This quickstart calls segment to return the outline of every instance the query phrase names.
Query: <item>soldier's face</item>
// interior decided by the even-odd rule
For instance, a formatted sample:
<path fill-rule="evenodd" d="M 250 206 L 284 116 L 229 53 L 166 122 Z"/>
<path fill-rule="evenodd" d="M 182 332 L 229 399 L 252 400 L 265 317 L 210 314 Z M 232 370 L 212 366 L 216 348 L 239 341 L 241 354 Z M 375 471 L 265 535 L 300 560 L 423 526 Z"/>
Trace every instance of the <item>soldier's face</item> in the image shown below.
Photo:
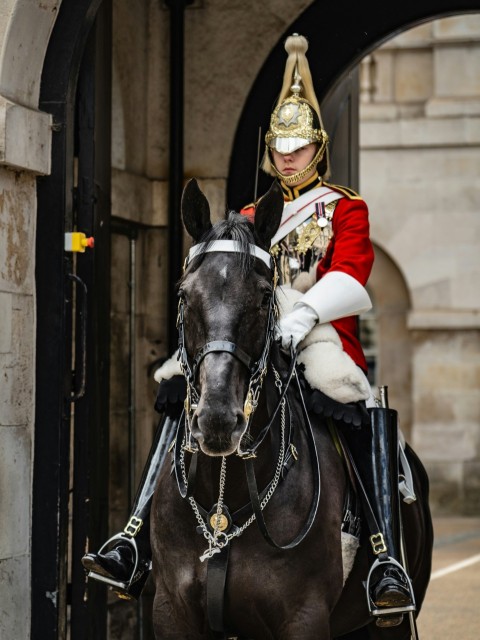
<path fill-rule="evenodd" d="M 317 150 L 317 146 L 315 143 L 311 143 L 292 152 L 287 154 L 283 154 L 273 149 L 271 153 L 275 166 L 280 173 L 285 176 L 289 176 L 299 172 L 306 168 L 314 158 Z M 309 174 L 301 179 L 293 183 L 294 186 L 306 181 L 309 178 L 314 175 L 317 167 L 313 167 Z"/>

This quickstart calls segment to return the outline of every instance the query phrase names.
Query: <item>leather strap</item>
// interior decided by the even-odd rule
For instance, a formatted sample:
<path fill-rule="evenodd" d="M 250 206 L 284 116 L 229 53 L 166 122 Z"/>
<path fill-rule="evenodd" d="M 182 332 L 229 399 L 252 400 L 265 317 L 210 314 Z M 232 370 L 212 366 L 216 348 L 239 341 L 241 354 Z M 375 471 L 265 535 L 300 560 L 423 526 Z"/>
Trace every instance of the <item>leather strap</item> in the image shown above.
<path fill-rule="evenodd" d="M 230 546 L 228 542 L 219 552 L 215 554 L 208 560 L 207 573 L 207 613 L 209 626 L 212 631 L 219 633 L 224 637 L 224 621 L 223 616 L 226 579 L 227 574 Z"/>
<path fill-rule="evenodd" d="M 243 456 L 248 457 L 255 457 L 257 451 L 271 428 L 279 410 L 282 402 L 289 390 L 291 381 L 296 371 L 296 366 L 297 354 L 292 355 L 291 363 L 282 392 L 268 423 L 261 431 L 251 446 L 243 452 Z"/>
<path fill-rule="evenodd" d="M 193 452 L 188 472 L 188 478 L 186 484 L 183 476 L 181 463 L 182 447 L 186 425 L 185 412 L 182 412 L 177 428 L 173 457 L 173 464 L 179 492 L 182 498 L 189 498 L 193 496 L 195 489 L 196 475 L 199 455 Z M 295 463 L 296 459 L 292 454 L 292 450 L 294 431 L 294 426 L 291 418 L 289 405 L 287 399 L 287 408 L 289 412 L 290 418 L 287 422 L 288 426 L 288 431 L 286 439 L 286 447 L 287 453 L 285 458 L 284 467 L 282 471 L 281 480 L 285 478 L 288 472 Z M 238 522 L 248 518 L 254 512 L 250 501 L 232 514 L 232 521 Z M 261 441 L 255 440 L 255 451 L 270 429 L 284 395 L 284 392 L 280 398 L 279 403 L 274 404 L 275 408 L 267 426 L 262 431 L 263 435 Z M 208 522 L 208 511 L 199 503 L 195 501 L 198 509 L 203 518 Z M 260 494 L 260 501 L 262 501 L 269 491 L 273 482 L 273 477 Z M 277 440 L 279 435 L 278 430 L 272 429 L 273 441 Z M 290 383 L 292 372 L 289 372 L 287 379 Z M 279 444 L 274 443 L 274 447 L 278 450 Z M 274 386 L 272 376 L 272 388 Z"/>
<path fill-rule="evenodd" d="M 193 452 L 188 472 L 187 482 L 185 483 L 182 471 L 181 459 L 182 455 L 182 446 L 184 437 L 186 417 L 184 411 L 179 421 L 176 435 L 173 459 L 173 465 L 179 491 L 182 498 L 188 498 L 194 494 L 198 460 L 198 452 Z"/>
<path fill-rule="evenodd" d="M 348 460 L 353 471 L 356 479 L 355 485 L 358 490 L 358 494 L 360 498 L 363 508 L 363 514 L 367 522 L 367 525 L 371 535 L 381 531 L 378 522 L 366 491 L 361 477 L 350 450 L 342 433 L 338 431 L 339 442 L 340 442 L 344 455 Z M 388 553 L 383 552 L 376 556 L 381 560 L 385 560 L 389 558 Z M 375 412 L 375 409 L 370 410 Z"/>
<path fill-rule="evenodd" d="M 186 264 L 188 265 L 191 260 L 198 255 L 210 252 L 243 253 L 245 252 L 240 243 L 233 240 L 225 239 L 223 240 L 215 240 L 209 243 L 200 243 L 192 246 L 189 252 Z M 267 267 L 271 269 L 272 263 L 272 258 L 270 254 L 254 244 L 248 244 L 248 252 L 252 255 L 264 262 Z"/>
<path fill-rule="evenodd" d="M 195 379 L 197 368 L 208 353 L 217 352 L 225 352 L 229 353 L 235 357 L 251 371 L 252 365 L 252 358 L 247 354 L 234 343 L 227 341 L 218 340 L 206 343 L 197 353 L 194 358 L 192 368 L 193 376 Z"/>
<path fill-rule="evenodd" d="M 294 436 L 294 424 L 291 418 L 291 412 L 289 404 L 287 399 L 287 408 L 289 416 L 287 422 L 286 453 L 285 459 L 280 479 L 280 483 L 284 480 L 290 470 L 294 465 L 296 461 L 296 457 L 292 454 L 292 448 Z M 245 521 L 252 515 L 253 511 L 252 503 L 249 502 L 230 515 L 234 526 L 238 526 L 234 523 L 239 523 Z M 279 429 L 272 429 L 272 447 L 276 453 L 279 449 L 280 445 L 279 441 L 280 437 Z M 209 512 L 199 502 L 195 501 L 196 507 L 209 527 Z M 265 497 L 270 491 L 274 481 L 273 477 L 259 495 L 260 503 Z M 185 494 L 183 497 L 192 495 L 193 491 L 190 487 L 190 474 L 189 472 L 188 486 L 185 490 Z M 182 488 L 179 484 L 179 490 L 182 496 Z M 202 533 L 201 527 L 197 532 Z"/>
<path fill-rule="evenodd" d="M 272 546 L 278 549 L 287 550 L 291 549 L 299 545 L 310 531 L 316 516 L 320 499 L 321 488 L 320 477 L 320 470 L 317 450 L 311 423 L 307 413 L 300 384 L 295 370 L 295 376 L 297 383 L 303 412 L 305 417 L 305 421 L 307 441 L 312 469 L 314 488 L 314 492 L 307 520 L 299 533 L 291 542 L 286 545 L 280 545 L 272 538 L 267 528 L 261 507 L 261 502 L 259 497 L 253 462 L 252 458 L 244 459 L 249 493 L 258 526 L 266 541 Z"/>

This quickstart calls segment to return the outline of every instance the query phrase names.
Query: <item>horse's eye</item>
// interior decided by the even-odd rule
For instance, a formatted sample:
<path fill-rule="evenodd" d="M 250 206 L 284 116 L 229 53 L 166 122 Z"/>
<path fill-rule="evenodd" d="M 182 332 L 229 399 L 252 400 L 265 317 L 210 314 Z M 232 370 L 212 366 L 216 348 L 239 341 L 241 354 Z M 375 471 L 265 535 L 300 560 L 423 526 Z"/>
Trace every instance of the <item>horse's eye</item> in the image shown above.
<path fill-rule="evenodd" d="M 265 292 L 264 290 L 262 301 L 262 306 L 269 306 L 271 299 L 272 295 L 272 291 L 270 290 L 266 290 Z"/>

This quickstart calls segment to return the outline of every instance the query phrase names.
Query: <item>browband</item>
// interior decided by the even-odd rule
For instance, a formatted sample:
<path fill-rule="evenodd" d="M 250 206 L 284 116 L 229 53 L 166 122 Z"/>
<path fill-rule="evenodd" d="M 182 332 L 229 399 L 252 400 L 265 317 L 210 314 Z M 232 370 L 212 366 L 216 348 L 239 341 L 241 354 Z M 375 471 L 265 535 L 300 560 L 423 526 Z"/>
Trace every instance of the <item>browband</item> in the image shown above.
<path fill-rule="evenodd" d="M 233 240 L 217 240 L 210 243 L 202 243 L 194 245 L 189 252 L 187 260 L 187 264 L 196 256 L 201 253 L 212 252 L 223 252 L 242 253 L 243 251 L 240 243 Z M 268 268 L 272 268 L 272 259 L 270 254 L 259 247 L 249 243 L 249 249 L 250 253 L 264 262 Z"/>

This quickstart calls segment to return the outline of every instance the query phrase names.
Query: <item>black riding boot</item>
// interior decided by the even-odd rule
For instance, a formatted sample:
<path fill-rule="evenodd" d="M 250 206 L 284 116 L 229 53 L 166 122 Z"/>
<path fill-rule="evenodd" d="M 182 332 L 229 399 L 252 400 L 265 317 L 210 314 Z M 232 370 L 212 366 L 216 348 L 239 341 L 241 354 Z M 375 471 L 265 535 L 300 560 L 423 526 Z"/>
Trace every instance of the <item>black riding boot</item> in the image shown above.
<path fill-rule="evenodd" d="M 402 622 L 404 613 L 415 610 L 414 597 L 410 581 L 401 563 L 400 545 L 398 471 L 398 432 L 396 411 L 383 408 L 369 409 L 370 417 L 370 424 L 359 429 L 349 428 L 343 430 L 355 465 L 360 475 L 373 516 L 369 518 L 366 513 L 366 520 L 371 532 L 370 541 L 375 560 L 368 577 L 367 586 L 370 613 L 378 617 L 377 626 L 397 626 Z"/>
<path fill-rule="evenodd" d="M 97 553 L 87 553 L 82 559 L 82 564 L 88 573 L 88 577 L 104 582 L 112 586 L 119 597 L 126 599 L 139 598 L 151 569 L 150 524 L 149 519 L 153 495 L 161 469 L 171 443 L 176 433 L 180 411 L 171 411 L 160 422 L 138 490 L 128 523 L 122 532 L 115 535 L 104 544 Z"/>

